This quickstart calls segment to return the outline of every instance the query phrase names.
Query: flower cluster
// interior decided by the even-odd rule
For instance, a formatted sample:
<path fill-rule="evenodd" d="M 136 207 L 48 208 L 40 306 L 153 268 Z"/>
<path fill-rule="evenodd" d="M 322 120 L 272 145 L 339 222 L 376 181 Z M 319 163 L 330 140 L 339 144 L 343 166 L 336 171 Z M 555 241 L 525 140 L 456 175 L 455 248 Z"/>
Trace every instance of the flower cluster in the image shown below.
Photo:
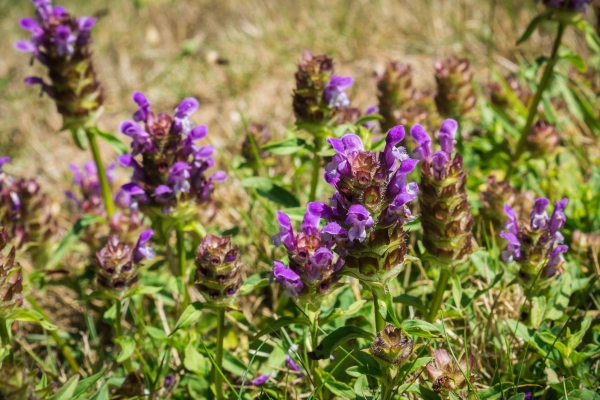
<path fill-rule="evenodd" d="M 473 74 L 470 69 L 469 61 L 465 59 L 460 59 L 454 56 L 442 61 L 437 61 L 434 65 L 436 72 L 435 77 L 438 91 L 435 100 L 438 111 L 441 116 L 447 118 L 459 118 L 465 115 L 475 107 L 477 98 L 472 84 Z"/>
<path fill-rule="evenodd" d="M 403 226 L 414 219 L 407 204 L 418 196 L 418 187 L 416 183 L 407 181 L 407 174 L 413 171 L 418 161 L 410 158 L 405 149 L 396 145 L 403 140 L 405 134 L 402 126 L 397 126 L 389 131 L 386 137 L 386 143 L 383 153 L 365 150 L 362 140 L 357 135 L 347 134 L 340 139 L 327 139 L 336 152 L 331 162 L 326 167 L 325 180 L 336 189 L 329 206 L 322 203 L 309 203 L 309 211 L 322 217 L 330 222 L 325 229 L 328 234 L 334 235 L 337 245 L 336 250 L 345 261 L 344 273 L 355 277 L 365 282 L 377 282 L 384 285 L 390 279 L 398 274 L 403 266 L 406 253 L 405 233 Z"/>
<path fill-rule="evenodd" d="M 195 264 L 196 264 L 196 278 L 194 283 L 198 289 L 203 295 L 207 301 L 214 305 L 222 307 L 229 305 L 236 297 L 242 284 L 242 278 L 241 274 L 242 266 L 238 247 L 231 242 L 231 236 L 221 237 L 213 235 L 206 235 L 197 249 Z"/>
<path fill-rule="evenodd" d="M 138 280 L 138 276 L 137 269 L 144 259 L 151 260 L 154 256 L 154 250 L 149 242 L 153 233 L 152 229 L 142 232 L 136 244 L 133 248 L 128 244 L 120 240 L 119 235 L 111 235 L 108 240 L 106 246 L 96 253 L 95 263 L 97 268 L 97 281 L 98 285 L 106 289 L 120 292 L 132 287 Z"/>
<path fill-rule="evenodd" d="M 106 211 L 104 206 L 96 164 L 92 161 L 87 161 L 83 167 L 83 171 L 75 164 L 68 165 L 73 173 L 73 183 L 79 190 L 81 196 L 80 198 L 72 191 L 65 192 L 66 197 L 74 204 L 79 213 L 84 214 L 105 215 Z M 112 183 L 115 179 L 115 163 L 111 163 L 106 169 L 107 180 Z"/>
<path fill-rule="evenodd" d="M 278 247 L 282 244 L 287 251 L 289 262 L 289 268 L 281 261 L 274 261 L 273 276 L 276 282 L 284 286 L 287 294 L 305 301 L 317 307 L 324 297 L 341 286 L 341 276 L 338 272 L 344 263 L 342 259 L 337 257 L 331 250 L 335 243 L 332 236 L 336 230 L 337 224 L 328 224 L 323 228 L 319 230 L 320 220 L 319 214 L 308 211 L 304 216 L 300 231 L 295 235 L 289 216 L 279 211 L 277 216 L 280 227 L 280 233 L 273 236 L 274 243 Z M 309 203 L 309 211 L 311 206 L 316 203 Z"/>
<path fill-rule="evenodd" d="M 434 352 L 434 362 L 426 366 L 427 372 L 432 383 L 432 388 L 435 393 L 445 398 L 452 398 L 450 392 L 462 399 L 467 397 L 465 392 L 461 393 L 468 386 L 469 382 L 474 383 L 475 379 L 475 375 L 472 371 L 476 368 L 476 362 L 475 357 L 471 354 L 463 356 L 458 364 L 455 362 L 445 349 L 439 349 Z M 464 377 L 469 377 L 469 381 Z"/>
<path fill-rule="evenodd" d="M 296 86 L 293 97 L 293 107 L 296 118 L 298 124 L 304 123 L 321 124 L 326 123 L 335 116 L 345 122 L 353 116 L 340 116 L 336 114 L 348 114 L 345 110 L 349 109 L 350 101 L 345 91 L 353 84 L 353 78 L 334 75 L 333 60 L 325 55 L 314 55 L 309 51 L 304 51 L 302 59 L 295 74 Z"/>
<path fill-rule="evenodd" d="M 14 179 L 2 171 L 2 166 L 9 161 L 11 157 L 0 157 L 0 225 L 7 229 L 8 239 L 14 239 L 15 246 L 19 248 L 28 243 L 40 245 L 54 235 L 57 229 L 56 213 L 46 196 L 40 189 L 38 182 L 34 179 Z"/>
<path fill-rule="evenodd" d="M 31 39 L 17 41 L 14 47 L 23 52 L 32 53 L 34 58 L 48 68 L 50 83 L 46 83 L 41 77 L 27 77 L 24 82 L 29 85 L 41 85 L 43 91 L 56 101 L 58 111 L 65 117 L 64 125 L 68 128 L 72 127 L 83 126 L 103 104 L 103 91 L 97 79 L 92 62 L 92 56 L 90 48 L 91 40 L 90 30 L 96 22 L 96 18 L 84 17 L 74 18 L 61 6 L 52 6 L 51 0 L 31 0 L 36 7 L 36 19 L 30 18 L 24 18 L 20 20 L 20 26 L 24 29 L 31 32 Z"/>
<path fill-rule="evenodd" d="M 209 200 L 214 187 L 214 181 L 222 182 L 227 177 L 223 171 L 216 171 L 209 178 L 205 176 L 206 171 L 214 166 L 213 153 L 215 147 L 208 145 L 200 147 L 195 142 L 207 136 L 207 127 L 203 125 L 196 126 L 190 121 L 190 117 L 200 106 L 195 98 L 186 98 L 176 108 L 173 117 L 166 113 L 153 114 L 148 99 L 141 92 L 135 92 L 132 99 L 140 106 L 133 116 L 134 121 L 124 121 L 120 127 L 121 132 L 133 139 L 132 146 L 133 150 L 131 154 L 126 154 L 119 157 L 119 163 L 124 166 L 133 168 L 132 181 L 122 187 L 119 197 L 126 202 L 132 201 L 132 206 L 140 205 L 145 213 L 151 213 L 161 209 L 164 214 L 171 214 L 179 204 L 191 201 L 203 203 Z M 136 158 L 138 154 L 142 156 L 141 165 Z M 144 126 L 140 126 L 137 122 L 142 122 Z"/>
<path fill-rule="evenodd" d="M 564 237 L 559 231 L 565 222 L 566 218 L 563 212 L 568 202 L 567 198 L 558 201 L 550 218 L 546 211 L 549 201 L 545 198 L 539 198 L 535 202 L 528 222 L 519 222 L 515 211 L 506 203 L 505 210 L 508 220 L 500 236 L 507 240 L 508 244 L 501 254 L 503 260 L 507 262 L 514 261 L 518 263 L 520 267 L 519 277 L 525 282 L 529 282 L 536 277 L 536 288 L 544 288 L 549 283 L 551 278 L 560 272 L 563 255 L 569 248 L 563 244 Z"/>
<path fill-rule="evenodd" d="M 480 192 L 480 199 L 481 203 L 480 214 L 484 219 L 485 229 L 489 231 L 490 225 L 494 228 L 495 232 L 498 232 L 505 221 L 504 214 L 504 203 L 512 207 L 517 215 L 519 215 L 533 206 L 534 200 L 533 193 L 530 191 L 520 192 L 511 186 L 509 180 L 498 181 L 495 175 L 490 175 L 487 180 L 485 189 Z"/>
<path fill-rule="evenodd" d="M 23 278 L 19 265 L 15 260 L 16 251 L 14 246 L 6 257 L 4 250 L 8 242 L 8 236 L 4 228 L 0 228 L 0 313 L 2 313 L 21 306 L 23 304 L 22 287 Z M 6 323 L 1 318 L 0 323 Z"/>
<path fill-rule="evenodd" d="M 411 135 L 418 145 L 414 152 L 422 161 L 421 184 L 421 191 L 419 195 L 419 202 L 421 213 L 421 223 L 424 231 L 423 244 L 434 261 L 441 266 L 449 268 L 461 263 L 472 253 L 472 235 L 471 231 L 474 221 L 467 198 L 466 187 L 466 175 L 463 169 L 463 163 L 462 156 L 457 152 L 453 158 L 455 139 L 458 127 L 456 121 L 448 119 L 442 123 L 438 136 L 441 150 L 432 153 L 431 146 L 431 138 L 422 126 L 418 125 L 412 126 Z"/>
<path fill-rule="evenodd" d="M 370 349 L 371 353 L 376 359 L 381 364 L 385 367 L 390 367 L 397 368 L 409 358 L 413 351 L 414 343 L 411 338 L 404 333 L 401 328 L 398 328 L 391 324 L 387 324 L 382 331 L 378 333 Z"/>

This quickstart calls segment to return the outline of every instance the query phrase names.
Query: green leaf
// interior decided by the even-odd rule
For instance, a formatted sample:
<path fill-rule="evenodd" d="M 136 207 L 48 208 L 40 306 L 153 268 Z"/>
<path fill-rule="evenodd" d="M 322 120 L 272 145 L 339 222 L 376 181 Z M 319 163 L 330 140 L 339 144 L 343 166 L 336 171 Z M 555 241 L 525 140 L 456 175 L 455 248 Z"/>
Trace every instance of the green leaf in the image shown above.
<path fill-rule="evenodd" d="M 456 306 L 460 309 L 461 305 L 462 291 L 462 286 L 459 275 L 457 274 L 453 274 L 451 278 L 452 288 L 453 299 Z"/>
<path fill-rule="evenodd" d="M 145 329 L 148 334 L 153 338 L 159 340 L 163 340 L 167 339 L 167 337 L 166 333 L 162 328 L 158 328 L 151 326 L 146 326 Z"/>
<path fill-rule="evenodd" d="M 103 376 L 106 371 L 106 369 L 102 369 L 101 371 L 93 375 L 78 382 L 73 396 L 76 398 L 88 389 L 94 384 Z"/>
<path fill-rule="evenodd" d="M 525 393 L 517 393 L 517 394 L 510 397 L 509 400 L 524 400 L 525 398 Z"/>
<path fill-rule="evenodd" d="M 375 399 L 374 393 L 369 386 L 367 376 L 363 375 L 356 380 L 354 387 L 355 394 L 356 396 L 356 400 L 371 400 Z"/>
<path fill-rule="evenodd" d="M 324 382 L 324 384 L 333 394 L 343 398 L 352 399 L 356 397 L 352 388 L 346 384 L 332 379 L 332 377 Z"/>
<path fill-rule="evenodd" d="M 412 362 L 407 363 L 402 366 L 399 370 L 399 374 L 403 374 L 406 375 L 411 373 L 421 368 L 433 360 L 433 357 L 426 356 L 428 357 L 422 357 L 417 359 Z"/>
<path fill-rule="evenodd" d="M 266 150 L 275 155 L 286 155 L 293 154 L 301 150 L 305 147 L 305 141 L 301 139 L 295 138 L 291 138 L 279 142 L 271 143 L 267 144 L 262 147 L 262 150 Z"/>
<path fill-rule="evenodd" d="M 261 273 L 252 275 L 245 280 L 240 289 L 240 294 L 245 295 L 249 294 L 255 290 L 264 287 L 268 286 L 269 282 L 269 278 L 267 277 L 269 273 Z"/>
<path fill-rule="evenodd" d="M 580 384 L 580 378 L 576 377 L 570 377 L 563 380 L 565 381 L 560 381 L 552 383 L 548 382 L 548 385 L 558 392 L 564 394 L 565 386 L 567 393 L 578 388 Z"/>
<path fill-rule="evenodd" d="M 560 54 L 560 58 L 569 61 L 579 72 L 584 73 L 587 71 L 587 66 L 583 58 L 580 56 L 570 51 Z"/>
<path fill-rule="evenodd" d="M 531 307 L 531 314 L 530 312 L 531 322 L 532 326 L 536 328 L 540 326 L 544 319 L 546 311 L 546 301 L 545 297 L 540 296 L 538 297 L 534 297 L 531 302 L 532 306 Z"/>
<path fill-rule="evenodd" d="M 364 365 L 356 366 L 349 367 L 346 371 L 347 374 L 353 377 L 359 377 L 362 375 L 369 375 L 378 378 L 383 378 L 383 373 L 379 367 L 368 364 Z"/>
<path fill-rule="evenodd" d="M 136 344 L 133 338 L 128 336 L 118 338 L 121 349 L 121 352 L 117 358 L 117 362 L 122 363 L 133 355 L 136 347 Z"/>
<path fill-rule="evenodd" d="M 528 342 L 533 342 L 533 336 L 535 332 L 534 330 L 530 330 L 522 323 L 518 321 L 510 319 L 506 319 L 505 321 L 512 336 L 513 332 L 516 336 L 521 338 Z"/>
<path fill-rule="evenodd" d="M 521 37 L 517 42 L 516 44 L 519 45 L 529 39 L 539 24 L 543 21 L 547 19 L 551 14 L 550 12 L 539 15 L 532 20 Z"/>
<path fill-rule="evenodd" d="M 185 368 L 201 376 L 206 376 L 210 369 L 210 362 L 200 353 L 196 349 L 192 344 L 192 342 L 189 342 L 185 349 L 184 356 L 184 364 Z"/>
<path fill-rule="evenodd" d="M 428 322 L 420 320 L 405 320 L 402 324 L 401 328 L 408 334 L 415 336 L 426 338 L 442 338 L 443 336 L 441 331 L 434 325 Z"/>
<path fill-rule="evenodd" d="M 91 400 L 109 400 L 109 394 L 108 385 L 106 384 L 102 386 L 100 390 L 93 395 L 90 399 Z"/>
<path fill-rule="evenodd" d="M 77 241 L 79 237 L 87 227 L 93 224 L 104 220 L 104 217 L 87 214 L 82 216 L 64 236 L 59 245 L 46 265 L 46 269 L 52 269 L 59 265 L 65 255 Z"/>
<path fill-rule="evenodd" d="M 251 342 L 263 336 L 271 333 L 291 324 L 296 324 L 308 326 L 310 325 L 310 320 L 307 318 L 282 317 L 276 320 L 272 319 L 267 322 L 267 327 L 258 332 L 250 341 Z"/>
<path fill-rule="evenodd" d="M 86 134 L 85 129 L 81 128 L 82 127 L 76 128 L 71 127 L 73 128 L 69 128 L 69 130 L 75 143 L 81 150 L 85 150 L 88 148 L 89 144 Z"/>
<path fill-rule="evenodd" d="M 588 390 L 577 389 L 575 390 L 574 390 L 568 394 L 568 399 L 571 400 L 600 400 L 600 395 L 594 391 Z M 565 399 L 565 395 L 559 400 Z"/>
<path fill-rule="evenodd" d="M 242 376 L 247 372 L 248 366 L 238 357 L 234 355 L 230 352 L 224 349 L 223 360 L 223 369 L 228 371 L 238 376 Z"/>
<path fill-rule="evenodd" d="M 40 325 L 45 329 L 51 331 L 57 330 L 57 327 L 45 320 L 41 314 L 34 310 L 25 308 L 17 308 L 10 312 L 3 317 L 7 320 L 11 319 L 9 320 L 32 322 L 38 323 Z M 4 321 L 0 320 L 0 323 L 4 323 Z"/>
<path fill-rule="evenodd" d="M 160 292 L 163 288 L 164 287 L 144 286 L 138 286 L 128 291 L 125 296 L 127 298 L 137 295 L 146 294 L 154 294 Z"/>
<path fill-rule="evenodd" d="M 363 338 L 370 341 L 374 339 L 374 335 L 355 326 L 344 326 L 337 329 L 325 337 L 313 352 L 308 353 L 309 358 L 314 360 L 327 359 L 335 349 L 344 343 L 352 339 Z"/>
<path fill-rule="evenodd" d="M 242 187 L 250 187 L 255 188 L 258 194 L 278 204 L 280 204 L 286 207 L 299 207 L 300 203 L 295 196 L 285 189 L 274 183 L 269 179 L 262 177 L 253 177 L 247 178 L 239 182 Z"/>
<path fill-rule="evenodd" d="M 203 307 L 203 303 L 199 302 L 194 302 L 187 307 L 182 314 L 179 319 L 173 331 L 169 336 L 173 335 L 178 330 L 189 326 L 198 320 L 201 316 Z"/>
<path fill-rule="evenodd" d="M 511 382 L 502 382 L 481 391 L 477 395 L 480 400 L 495 400 L 503 397 L 504 393 L 513 388 L 514 384 Z"/>
<path fill-rule="evenodd" d="M 324 325 L 338 318 L 347 316 L 352 315 L 358 312 L 363 306 L 366 302 L 366 300 L 360 300 L 353 303 L 345 310 L 341 308 L 337 308 L 329 315 L 320 320 L 319 325 Z"/>
<path fill-rule="evenodd" d="M 427 312 L 427 308 L 418 297 L 413 296 L 405 294 L 392 298 L 394 303 L 399 303 L 410 306 L 414 307 L 419 310 L 423 312 Z"/>
<path fill-rule="evenodd" d="M 129 147 L 122 141 L 112 133 L 102 131 L 96 128 L 92 130 L 96 134 L 101 138 L 110 144 L 116 152 L 120 155 L 124 154 L 129 153 Z"/>
<path fill-rule="evenodd" d="M 408 387 L 407 391 L 410 392 L 420 395 L 421 398 L 425 400 L 440 400 L 440 398 L 437 394 L 427 387 L 422 385 L 412 385 Z"/>
<path fill-rule="evenodd" d="M 77 388 L 79 379 L 79 375 L 76 375 L 68 380 L 54 396 L 47 399 L 50 400 L 69 400 L 73 399 L 74 392 Z"/>

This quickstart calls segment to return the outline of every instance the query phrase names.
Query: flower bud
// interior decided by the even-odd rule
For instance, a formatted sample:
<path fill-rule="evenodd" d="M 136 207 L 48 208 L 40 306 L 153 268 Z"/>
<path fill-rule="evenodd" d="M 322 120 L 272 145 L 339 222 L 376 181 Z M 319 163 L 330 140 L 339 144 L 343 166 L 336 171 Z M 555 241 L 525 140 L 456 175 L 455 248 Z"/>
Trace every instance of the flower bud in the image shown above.
<path fill-rule="evenodd" d="M 412 70 L 410 66 L 399 62 L 387 62 L 384 73 L 377 75 L 377 83 L 379 106 L 380 113 L 383 118 L 382 125 L 382 129 L 386 131 L 396 125 L 401 124 L 397 117 L 401 111 L 410 104 L 413 97 L 414 90 L 412 86 Z"/>
<path fill-rule="evenodd" d="M 414 345 L 413 341 L 409 336 L 405 335 L 401 328 L 397 328 L 391 324 L 387 324 L 382 331 L 378 333 L 370 349 L 371 353 L 376 359 L 381 364 L 385 367 L 390 367 L 397 368 L 409 358 L 413 351 Z"/>
<path fill-rule="evenodd" d="M 485 229 L 489 230 L 491 224 L 495 232 L 498 232 L 505 221 L 504 214 L 504 203 L 512 207 L 517 215 L 521 215 L 525 210 L 529 210 L 533 205 L 534 200 L 532 192 L 526 191 L 522 193 L 511 187 L 508 180 L 498 181 L 494 174 L 488 177 L 485 189 L 480 192 L 480 199 L 482 206 L 480 209 L 480 214 L 483 219 L 485 225 Z"/>
<path fill-rule="evenodd" d="M 421 190 L 419 194 L 419 202 L 421 213 L 421 222 L 423 229 L 423 244 L 429 254 L 440 266 L 450 268 L 462 263 L 473 251 L 473 240 L 471 231 L 474 221 L 467 198 L 466 185 L 466 175 L 463 169 L 462 158 L 459 153 L 454 154 L 454 140 L 458 127 L 456 121 L 449 119 L 443 122 L 438 135 L 441 150 L 431 153 L 431 138 L 421 125 L 412 126 L 411 135 L 419 146 L 412 152 L 422 160 L 421 185 Z"/>
<path fill-rule="evenodd" d="M 120 293 L 130 288 L 136 284 L 138 280 L 138 275 L 137 270 L 144 258 L 150 260 L 154 257 L 154 249 L 150 246 L 149 241 L 154 231 L 146 230 L 140 236 L 137 243 L 133 248 L 128 244 L 121 241 L 118 235 L 111 235 L 106 246 L 96 253 L 96 258 L 93 260 L 97 268 L 97 281 L 98 285 L 106 289 Z"/>
<path fill-rule="evenodd" d="M 197 250 L 195 263 L 196 265 L 196 278 L 194 283 L 201 294 L 205 297 L 206 301 L 216 306 L 225 307 L 231 304 L 236 297 L 242 284 L 241 270 L 242 266 L 238 247 L 231 242 L 231 236 L 221 237 L 213 235 L 208 235 L 203 238 Z"/>
<path fill-rule="evenodd" d="M 555 125 L 551 124 L 546 121 L 539 120 L 532 128 L 527 138 L 526 149 L 535 157 L 545 157 L 551 155 L 556 151 L 560 141 L 560 136 Z"/>
<path fill-rule="evenodd" d="M 468 60 L 458 58 L 453 56 L 445 60 L 436 62 L 434 66 L 436 71 L 435 77 L 437 84 L 438 92 L 435 98 L 436 105 L 439 113 L 442 117 L 456 119 L 462 117 L 475 107 L 477 98 L 472 85 L 473 74 L 470 70 Z"/>

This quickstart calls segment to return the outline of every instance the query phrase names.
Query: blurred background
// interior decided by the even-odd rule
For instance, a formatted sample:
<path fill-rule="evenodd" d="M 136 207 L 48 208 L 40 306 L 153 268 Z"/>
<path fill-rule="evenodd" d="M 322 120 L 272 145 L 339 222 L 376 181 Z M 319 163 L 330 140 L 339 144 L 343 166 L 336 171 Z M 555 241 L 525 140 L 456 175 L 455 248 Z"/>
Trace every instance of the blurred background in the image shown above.
<path fill-rule="evenodd" d="M 455 54 L 470 59 L 477 83 L 483 88 L 494 70 L 503 75 L 518 71 L 519 65 L 530 63 L 540 54 L 549 54 L 554 36 L 555 26 L 541 27 L 526 44 L 517 47 L 515 43 L 529 22 L 543 7 L 531 1 L 515 0 L 314 0 L 291 1 L 279 0 L 64 0 L 56 3 L 66 6 L 74 15 L 96 16 L 100 19 L 93 31 L 96 67 L 106 94 L 106 110 L 99 123 L 102 130 L 118 134 L 118 125 L 136 109 L 131 99 L 132 92 L 138 90 L 147 94 L 156 110 L 171 111 L 183 97 L 194 96 L 200 100 L 201 108 L 193 117 L 195 123 L 209 125 L 208 140 L 222 153 L 215 158 L 218 163 L 238 157 L 244 137 L 244 127 L 253 122 L 266 123 L 274 139 L 283 138 L 294 120 L 291 104 L 296 65 L 304 49 L 334 57 L 337 74 L 354 76 L 355 83 L 348 93 L 354 105 L 362 109 L 377 103 L 375 73 L 382 70 L 386 61 L 397 60 L 412 66 L 415 86 L 435 90 L 433 61 Z M 72 178 L 68 162 L 81 164 L 89 159 L 89 153 L 76 148 L 68 132 L 60 132 L 62 122 L 53 102 L 39 94 L 39 90 L 22 84 L 27 75 L 45 75 L 41 65 L 30 65 L 28 56 L 15 50 L 12 43 L 29 35 L 18 26 L 18 18 L 33 14 L 33 5 L 27 0 L 0 0 L 0 154 L 13 156 L 13 161 L 4 168 L 13 176 L 36 176 L 43 186 L 50 188 L 66 187 Z M 580 31 L 571 28 L 563 42 L 585 57 L 590 52 Z M 232 185 L 221 185 L 216 192 L 216 201 L 231 200 Z M 104 161 L 113 162 L 117 153 L 103 142 Z M 64 202 L 63 190 L 54 190 L 49 194 Z M 119 172 L 124 180 L 128 172 L 123 170 Z M 586 14 L 593 23 L 594 12 Z"/>

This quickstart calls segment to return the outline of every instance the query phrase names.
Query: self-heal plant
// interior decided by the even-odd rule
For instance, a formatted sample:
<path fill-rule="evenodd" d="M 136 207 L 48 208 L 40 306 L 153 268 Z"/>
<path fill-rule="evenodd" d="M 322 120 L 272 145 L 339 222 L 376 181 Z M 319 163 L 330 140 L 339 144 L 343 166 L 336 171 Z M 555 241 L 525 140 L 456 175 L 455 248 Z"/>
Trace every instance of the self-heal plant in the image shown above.
<path fill-rule="evenodd" d="M 0 365 L 5 352 L 11 353 L 11 341 L 7 320 L 11 311 L 23 305 L 22 284 L 23 279 L 21 269 L 18 262 L 15 262 L 16 249 L 13 246 L 6 256 L 4 251 L 8 243 L 8 236 L 4 228 L 0 227 Z"/>
<path fill-rule="evenodd" d="M 347 134 L 340 139 L 327 140 L 336 151 L 331 162 L 326 167 L 325 180 L 336 189 L 329 206 L 319 202 L 309 204 L 309 211 L 326 219 L 330 222 L 323 231 L 334 236 L 336 243 L 336 251 L 346 263 L 340 272 L 358 279 L 376 295 L 385 296 L 388 281 L 396 277 L 404 266 L 407 250 L 405 225 L 414 219 L 408 207 L 408 203 L 417 197 L 418 187 L 416 183 L 408 181 L 407 174 L 413 171 L 418 161 L 409 157 L 405 149 L 396 145 L 403 140 L 405 134 L 402 126 L 398 126 L 387 132 L 384 151 L 366 151 L 363 142 L 357 135 Z M 383 321 L 378 318 L 378 332 L 383 328 Z"/>
<path fill-rule="evenodd" d="M 468 60 L 458 58 L 453 56 L 449 58 L 441 61 L 437 61 L 434 65 L 436 72 L 435 77 L 437 85 L 437 94 L 435 98 L 435 102 L 439 113 L 442 117 L 449 118 L 459 119 L 468 113 L 475 107 L 477 99 L 472 83 L 473 73 L 470 69 L 470 64 Z"/>
<path fill-rule="evenodd" d="M 174 228 L 177 235 L 178 265 L 183 295 L 182 301 L 185 308 L 189 299 L 187 291 L 188 275 L 183 226 L 201 210 L 195 205 L 205 203 L 209 200 L 214 189 L 214 182 L 221 182 L 226 178 L 226 174 L 219 170 L 207 177 L 207 171 L 214 166 L 213 154 L 215 148 L 209 145 L 199 146 L 196 142 L 207 135 L 208 128 L 204 125 L 195 126 L 189 117 L 198 109 L 200 103 L 194 98 L 186 98 L 177 107 L 172 116 L 163 112 L 156 114 L 152 113 L 150 101 L 141 92 L 134 92 L 133 101 L 138 105 L 138 109 L 133 115 L 133 121 L 127 120 L 121 123 L 120 129 L 122 133 L 132 138 L 132 153 L 119 156 L 119 164 L 133 169 L 131 181 L 123 186 L 118 196 L 135 208 L 139 207 L 145 214 L 151 216 L 162 237 L 167 237 Z"/>
<path fill-rule="evenodd" d="M 57 231 L 56 213 L 46 194 L 42 191 L 38 182 L 33 178 L 22 178 L 16 179 L 2 171 L 3 165 L 10 161 L 10 157 L 0 157 L 0 226 L 4 226 L 8 238 L 14 241 L 14 245 L 18 248 L 35 246 L 37 251 L 36 256 L 42 255 L 46 247 L 46 243 Z"/>
<path fill-rule="evenodd" d="M 314 137 L 312 150 L 313 156 L 312 172 L 309 201 L 315 201 L 321 165 L 321 156 L 317 154 L 322 151 L 325 137 L 331 136 L 328 132 L 328 126 L 337 119 L 341 123 L 354 118 L 348 112 L 350 101 L 345 91 L 353 84 L 353 78 L 334 75 L 333 60 L 325 55 L 314 55 L 309 51 L 304 51 L 302 59 L 295 74 L 296 87 L 293 97 L 293 108 L 296 119 L 296 126 L 300 129 L 305 129 Z"/>
<path fill-rule="evenodd" d="M 515 212 L 509 205 L 505 205 L 505 210 L 508 220 L 500 236 L 508 242 L 501 254 L 503 260 L 507 262 L 514 261 L 519 265 L 520 270 L 518 277 L 526 287 L 532 286 L 532 291 L 536 296 L 542 290 L 547 288 L 553 278 L 562 272 L 563 255 L 569 248 L 563 244 L 564 239 L 560 231 L 566 219 L 564 212 L 568 200 L 565 198 L 557 202 L 550 218 L 546 211 L 549 201 L 545 198 L 539 198 L 535 202 L 528 221 L 519 221 Z"/>
<path fill-rule="evenodd" d="M 103 196 L 108 216 L 112 216 L 114 205 L 95 135 L 96 122 L 102 112 L 104 99 L 103 90 L 98 80 L 92 60 L 91 42 L 91 30 L 96 22 L 96 18 L 86 17 L 73 18 L 63 6 L 53 6 L 51 0 L 31 0 L 36 8 L 36 19 L 24 18 L 20 20 L 20 26 L 31 33 L 31 40 L 18 40 L 14 46 L 20 51 L 32 54 L 32 61 L 35 59 L 47 68 L 50 81 L 46 82 L 43 78 L 34 76 L 27 77 L 24 82 L 28 85 L 41 85 L 43 91 L 56 102 L 58 112 L 63 116 L 63 127 L 69 129 L 76 143 L 83 148 L 87 139 L 98 169 Z"/>
<path fill-rule="evenodd" d="M 423 244 L 427 251 L 427 257 L 432 265 L 440 269 L 439 279 L 430 309 L 429 319 L 433 320 L 437 315 L 447 283 L 457 266 L 465 262 L 473 250 L 471 231 L 474 221 L 467 198 L 466 185 L 466 177 L 461 154 L 455 151 L 455 139 L 458 128 L 458 123 L 450 118 L 443 122 L 438 135 L 441 149 L 433 153 L 431 147 L 431 138 L 422 126 L 416 125 L 411 128 L 411 135 L 418 145 L 413 153 L 422 160 L 421 181 L 421 190 L 419 194 L 419 202 L 421 214 L 421 223 L 423 230 Z"/>

